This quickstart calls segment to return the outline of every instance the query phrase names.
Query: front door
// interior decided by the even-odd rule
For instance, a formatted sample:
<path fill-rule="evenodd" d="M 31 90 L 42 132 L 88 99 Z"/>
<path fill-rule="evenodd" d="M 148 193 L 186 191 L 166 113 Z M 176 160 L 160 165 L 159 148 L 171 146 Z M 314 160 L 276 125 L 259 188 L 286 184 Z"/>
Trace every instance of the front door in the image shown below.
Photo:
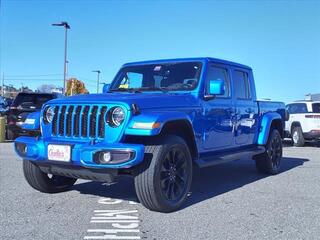
<path fill-rule="evenodd" d="M 233 126 L 235 110 L 232 99 L 229 72 L 227 68 L 223 66 L 215 65 L 211 64 L 208 68 L 206 78 L 207 87 L 210 80 L 217 80 L 219 79 L 225 81 L 225 94 L 222 96 L 217 96 L 210 100 L 204 102 L 204 138 L 203 145 L 205 150 L 211 151 L 222 150 L 228 148 L 232 148 L 234 144 Z"/>

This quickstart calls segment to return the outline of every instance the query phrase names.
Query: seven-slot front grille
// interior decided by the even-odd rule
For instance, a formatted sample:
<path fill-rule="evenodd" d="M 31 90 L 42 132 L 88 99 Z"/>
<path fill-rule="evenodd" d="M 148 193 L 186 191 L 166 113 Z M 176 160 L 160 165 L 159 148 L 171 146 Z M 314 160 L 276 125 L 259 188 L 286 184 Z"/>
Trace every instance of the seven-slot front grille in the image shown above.
<path fill-rule="evenodd" d="M 59 106 L 54 106 L 54 114 L 52 124 L 52 135 L 55 136 L 81 138 L 103 138 L 105 134 L 105 117 L 107 110 L 107 106 L 87 105 L 63 105 Z"/>

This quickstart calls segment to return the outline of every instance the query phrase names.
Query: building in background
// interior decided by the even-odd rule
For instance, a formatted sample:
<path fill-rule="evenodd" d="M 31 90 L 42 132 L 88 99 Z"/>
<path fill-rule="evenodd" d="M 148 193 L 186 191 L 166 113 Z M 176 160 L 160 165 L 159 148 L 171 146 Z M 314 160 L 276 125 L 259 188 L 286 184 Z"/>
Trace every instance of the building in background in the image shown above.
<path fill-rule="evenodd" d="M 15 98 L 18 94 L 20 92 L 25 92 L 29 93 L 33 92 L 29 87 L 23 86 L 21 88 L 17 88 L 12 85 L 3 85 L 3 90 L 1 85 L 0 87 L 0 92 L 3 97 L 7 98 L 11 98 L 11 99 Z"/>
<path fill-rule="evenodd" d="M 315 93 L 317 94 L 306 94 L 305 96 L 305 100 L 320 101 L 320 93 Z"/>
<path fill-rule="evenodd" d="M 15 98 L 19 92 L 19 89 L 18 89 L 14 87 L 12 86 L 14 85 L 3 85 L 3 87 L 1 87 L 1 92 L 3 97 L 8 98 Z"/>
<path fill-rule="evenodd" d="M 52 89 L 51 93 L 63 94 L 63 88 L 61 87 L 56 87 Z"/>

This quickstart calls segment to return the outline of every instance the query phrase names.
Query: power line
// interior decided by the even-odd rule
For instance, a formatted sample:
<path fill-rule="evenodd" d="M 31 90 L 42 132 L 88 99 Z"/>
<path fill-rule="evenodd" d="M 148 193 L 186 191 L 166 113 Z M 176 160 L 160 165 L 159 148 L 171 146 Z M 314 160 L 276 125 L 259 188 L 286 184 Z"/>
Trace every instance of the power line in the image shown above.
<path fill-rule="evenodd" d="M 52 76 L 61 76 L 64 74 L 34 74 L 30 75 L 5 75 L 5 77 L 24 77 L 22 78 L 27 77 L 37 77 Z"/>
<path fill-rule="evenodd" d="M 37 79 L 33 79 L 35 78 L 29 79 L 13 78 L 4 78 L 4 80 L 9 81 L 58 81 L 62 79 L 43 79 L 45 78 Z"/>

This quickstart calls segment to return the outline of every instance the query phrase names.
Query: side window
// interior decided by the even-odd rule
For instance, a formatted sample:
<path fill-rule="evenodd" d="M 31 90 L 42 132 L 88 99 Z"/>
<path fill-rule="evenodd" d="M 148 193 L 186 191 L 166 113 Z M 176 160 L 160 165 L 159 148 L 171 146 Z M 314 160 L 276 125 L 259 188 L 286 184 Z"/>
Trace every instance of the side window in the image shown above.
<path fill-rule="evenodd" d="M 295 104 L 289 104 L 287 108 L 288 108 L 288 112 L 291 114 L 303 113 L 307 113 L 308 112 L 307 105 L 304 103 L 297 103 Z"/>
<path fill-rule="evenodd" d="M 312 106 L 312 112 L 315 113 L 320 113 L 320 103 L 313 103 Z"/>
<path fill-rule="evenodd" d="M 121 85 L 120 83 L 119 88 L 138 88 L 142 87 L 143 78 L 143 74 L 138 73 L 134 72 L 128 72 L 123 78 L 121 81 Z"/>
<path fill-rule="evenodd" d="M 246 72 L 235 70 L 233 73 L 233 81 L 234 85 L 235 93 L 236 98 L 241 99 L 251 99 L 250 85 L 248 75 Z"/>
<path fill-rule="evenodd" d="M 222 97 L 227 98 L 225 97 L 230 97 L 230 82 L 227 69 L 215 66 L 210 66 L 207 73 L 207 84 L 208 84 L 210 80 L 223 80 L 225 84 L 225 94 L 217 97 Z"/>

